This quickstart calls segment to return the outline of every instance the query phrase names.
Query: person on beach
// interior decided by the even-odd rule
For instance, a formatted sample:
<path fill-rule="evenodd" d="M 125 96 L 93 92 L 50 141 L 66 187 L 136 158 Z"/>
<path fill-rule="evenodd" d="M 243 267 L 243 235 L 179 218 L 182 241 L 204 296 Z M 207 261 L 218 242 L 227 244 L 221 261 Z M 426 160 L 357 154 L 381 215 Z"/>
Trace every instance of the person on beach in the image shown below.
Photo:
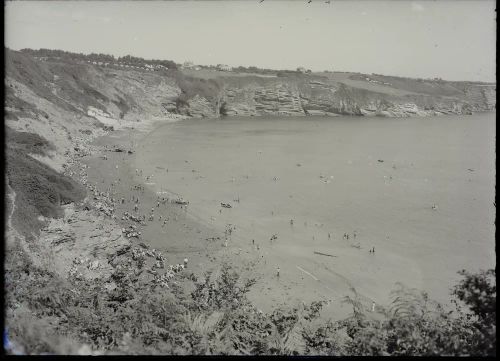
<path fill-rule="evenodd" d="M 227 247 L 228 245 L 228 239 L 226 238 L 224 243 L 224 247 Z"/>
<path fill-rule="evenodd" d="M 278 265 L 277 270 L 277 278 L 279 278 L 280 274 L 280 268 Z"/>
<path fill-rule="evenodd" d="M 372 306 L 371 311 L 374 312 L 375 312 L 375 302 L 372 302 Z"/>
<path fill-rule="evenodd" d="M 184 260 L 184 267 L 187 268 L 188 260 L 186 257 Z"/>
<path fill-rule="evenodd" d="M 255 241 L 256 240 L 252 239 L 252 244 L 255 245 Z"/>
<path fill-rule="evenodd" d="M 290 221 L 290 225 L 294 226 L 293 225 L 293 221 L 294 222 L 292 218 Z"/>
<path fill-rule="evenodd" d="M 331 233 L 328 233 L 328 239 L 331 239 Z"/>
<path fill-rule="evenodd" d="M 134 206 L 134 211 L 137 212 L 138 210 L 138 206 L 136 203 Z"/>

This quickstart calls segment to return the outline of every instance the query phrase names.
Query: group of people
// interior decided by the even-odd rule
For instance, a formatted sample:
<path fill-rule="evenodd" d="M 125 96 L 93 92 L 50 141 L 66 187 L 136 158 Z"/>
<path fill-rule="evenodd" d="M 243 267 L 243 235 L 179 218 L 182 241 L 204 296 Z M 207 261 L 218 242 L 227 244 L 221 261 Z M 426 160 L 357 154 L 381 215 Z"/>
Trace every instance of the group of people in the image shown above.
<path fill-rule="evenodd" d="M 350 236 L 348 233 L 344 233 L 343 238 L 343 239 L 348 240 L 349 240 Z M 356 231 L 353 231 L 353 238 L 356 239 Z"/>

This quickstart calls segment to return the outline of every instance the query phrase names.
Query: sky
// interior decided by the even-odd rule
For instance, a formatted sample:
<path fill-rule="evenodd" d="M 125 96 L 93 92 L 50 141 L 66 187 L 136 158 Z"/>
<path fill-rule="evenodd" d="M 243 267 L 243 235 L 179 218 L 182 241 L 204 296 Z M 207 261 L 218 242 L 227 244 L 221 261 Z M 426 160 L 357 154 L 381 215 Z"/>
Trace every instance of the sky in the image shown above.
<path fill-rule="evenodd" d="M 496 21 L 495 0 L 427 0 L 419 1 L 391 0 L 348 1 L 332 0 L 328 3 L 323 0 L 270 1 L 248 0 L 242 1 L 5 1 L 5 46 L 15 50 L 26 48 L 47 48 L 86 53 L 96 52 L 122 56 L 128 54 L 145 58 L 166 59 L 180 63 L 187 61 L 205 65 L 227 64 L 233 66 L 252 66 L 275 69 L 293 69 L 303 66 L 314 71 L 332 70 L 427 78 L 440 77 L 447 80 L 495 81 L 496 47 Z"/>

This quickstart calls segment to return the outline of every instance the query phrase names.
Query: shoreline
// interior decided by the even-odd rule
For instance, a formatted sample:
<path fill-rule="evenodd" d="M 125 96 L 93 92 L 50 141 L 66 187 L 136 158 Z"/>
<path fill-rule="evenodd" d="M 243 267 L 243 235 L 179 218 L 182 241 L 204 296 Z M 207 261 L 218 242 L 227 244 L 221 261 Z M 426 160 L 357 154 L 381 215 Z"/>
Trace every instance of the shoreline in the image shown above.
<path fill-rule="evenodd" d="M 370 258 L 364 253 L 352 248 L 343 249 L 345 242 L 339 241 L 335 243 L 337 259 L 336 260 L 308 255 L 314 250 L 309 245 L 278 242 L 274 245 L 267 241 L 274 227 L 263 232 L 260 224 L 254 229 L 250 218 L 237 220 L 218 215 L 218 203 L 214 197 L 210 197 L 211 206 L 202 205 L 198 200 L 206 197 L 199 190 L 204 189 L 210 192 L 210 188 L 206 188 L 206 180 L 201 183 L 188 181 L 191 176 L 191 167 L 196 168 L 200 175 L 208 176 L 207 169 L 203 170 L 192 158 L 184 158 L 183 153 L 173 153 L 167 159 L 169 164 L 174 161 L 176 175 L 165 177 L 155 170 L 155 165 L 160 165 L 162 157 L 149 158 L 152 149 L 168 152 L 169 147 L 155 147 L 137 154 L 140 158 L 139 163 L 147 164 L 148 173 L 155 173 L 167 184 L 171 178 L 179 188 L 170 190 L 183 190 L 200 216 L 207 222 L 218 225 L 219 231 L 223 231 L 224 223 L 234 223 L 239 229 L 233 235 L 233 241 L 229 243 L 236 249 L 241 248 L 241 255 L 253 257 L 257 254 L 262 258 L 257 267 L 262 282 L 255 286 L 255 302 L 271 305 L 290 300 L 298 294 L 294 300 L 311 298 L 322 299 L 324 295 L 329 299 L 329 294 L 335 294 L 335 301 L 345 295 L 352 295 L 349 290 L 353 285 L 358 293 L 367 295 L 367 304 L 371 305 L 370 296 L 379 304 L 385 304 L 396 281 L 406 282 L 419 289 L 425 289 L 425 283 L 432 275 L 428 271 L 425 275 L 421 266 L 430 263 L 420 263 L 415 259 L 408 256 L 400 248 L 393 251 L 387 247 L 383 248 L 386 235 L 394 239 L 398 238 L 390 234 L 384 234 L 379 243 L 383 254 L 377 252 L 377 257 Z M 147 149 L 149 143 L 160 144 L 164 141 L 168 142 L 168 126 L 162 131 L 156 131 L 160 136 L 149 138 L 145 144 Z M 185 147 L 173 142 L 174 150 L 188 151 L 189 143 L 184 142 Z M 261 245 L 260 254 L 252 248 L 252 237 Z M 281 266 L 282 273 L 279 282 L 275 279 L 276 266 Z M 440 301 L 445 303 L 447 295 L 439 289 Z M 333 234 L 342 235 L 343 228 L 332 229 Z M 194 130 L 200 120 L 193 120 L 189 124 Z M 232 211 L 222 209 L 223 213 L 230 215 Z M 225 121 L 217 119 L 217 124 L 223 125 Z M 366 234 L 361 231 L 362 240 L 366 240 Z M 184 159 L 190 159 L 190 164 L 184 164 Z M 341 122 L 350 122 L 350 119 L 341 119 Z M 213 173 L 210 179 L 219 179 Z M 209 219 L 210 215 L 215 216 L 212 223 Z M 404 234 L 399 234 L 400 239 L 404 239 Z M 434 118 L 427 121 L 434 124 Z M 330 290 L 322 285 L 323 281 Z M 289 219 L 281 219 L 286 223 Z M 227 178 L 231 175 L 224 173 Z M 362 272 L 357 271 L 361 266 Z M 186 126 L 178 124 L 181 128 Z"/>
<path fill-rule="evenodd" d="M 341 297 L 347 294 L 352 294 L 352 285 L 345 277 L 335 272 L 330 274 L 338 288 L 333 289 L 324 284 L 312 273 L 316 272 L 298 265 L 293 273 L 276 278 L 274 261 L 267 262 L 268 256 L 275 260 L 278 250 L 263 248 L 260 252 L 248 242 L 243 242 L 237 234 L 234 241 L 231 236 L 228 246 L 224 248 L 224 232 L 202 221 L 200 217 L 175 204 L 161 204 L 157 207 L 157 194 L 154 190 L 154 178 L 148 182 L 145 174 L 137 175 L 134 169 L 135 153 L 140 143 L 153 130 L 145 131 L 134 129 L 125 129 L 116 134 L 111 133 L 96 139 L 91 143 L 98 149 L 94 155 L 85 158 L 84 162 L 88 165 L 88 180 L 104 189 L 111 188 L 116 199 L 125 198 L 125 204 L 118 203 L 116 207 L 117 224 L 125 228 L 129 222 L 120 219 L 124 211 L 135 215 L 130 197 L 139 197 L 138 215 L 146 218 L 146 224 L 137 228 L 142 234 L 131 242 L 136 245 L 142 242 L 166 255 L 168 261 L 181 262 L 184 257 L 189 258 L 189 270 L 198 274 L 219 269 L 223 263 L 228 263 L 245 279 L 256 279 L 256 283 L 248 294 L 249 299 L 260 309 L 267 313 L 282 305 L 289 306 L 322 300 L 328 303 L 322 311 L 325 318 L 340 319 L 347 317 L 351 311 L 350 307 L 342 304 Z M 114 147 L 132 150 L 134 154 L 109 151 Z M 144 186 L 144 192 L 133 191 L 132 186 Z M 149 213 L 154 208 L 154 221 L 148 221 Z M 372 301 L 360 295 L 366 305 L 371 305 Z M 157 123 L 149 128 L 153 128 L 166 125 Z M 177 194 L 173 189 L 163 188 L 173 194 Z M 167 216 L 168 220 L 166 226 L 161 225 Z M 286 266 L 287 261 L 283 259 L 279 263 Z M 104 154 L 108 155 L 106 160 L 100 159 Z M 325 293 L 335 296 L 325 298 Z"/>
<path fill-rule="evenodd" d="M 228 263 L 244 278 L 263 277 L 255 268 L 258 257 L 247 252 L 243 253 L 231 244 L 224 248 L 224 234 L 202 221 L 195 215 L 186 212 L 185 206 L 161 202 L 158 208 L 157 199 L 158 195 L 147 183 L 144 178 L 134 172 L 132 165 L 134 155 L 129 155 L 124 152 L 117 153 L 109 150 L 115 147 L 124 148 L 131 139 L 134 145 L 131 149 L 135 151 L 138 142 L 150 133 L 134 129 L 127 129 L 118 134 L 109 134 L 95 139 L 91 144 L 98 149 L 92 156 L 87 157 L 82 161 L 90 168 L 87 168 L 89 183 L 94 183 L 103 189 L 113 187 L 113 194 L 115 198 L 128 197 L 124 204 L 117 204 L 115 212 L 117 217 L 116 222 L 120 227 L 125 227 L 129 222 L 120 218 L 123 212 L 134 213 L 130 195 L 139 198 L 138 216 L 147 216 L 145 225 L 136 227 L 141 236 L 131 242 L 136 245 L 143 242 L 165 254 L 167 258 L 179 263 L 186 256 L 189 260 L 189 270 L 199 274 L 219 269 L 223 263 Z M 151 209 L 155 210 L 154 221 L 148 221 L 148 216 Z M 132 190 L 133 186 L 144 186 L 143 191 Z M 162 222 L 168 218 L 167 224 L 162 228 Z M 103 154 L 107 155 L 107 160 L 102 159 Z M 172 194 L 177 194 L 171 190 L 166 190 Z M 160 214 L 163 220 L 157 219 Z M 110 162 L 112 167 L 106 167 Z M 112 187 L 113 182 L 118 185 Z M 108 147 L 107 152 L 103 145 Z"/>
<path fill-rule="evenodd" d="M 122 237 L 123 244 L 128 243 L 132 247 L 139 247 L 143 243 L 166 254 L 170 263 L 181 263 L 185 257 L 189 259 L 189 270 L 199 274 L 219 268 L 222 263 L 229 263 L 244 278 L 253 278 L 257 280 L 247 297 L 258 307 L 267 313 L 282 304 L 290 305 L 301 302 L 311 302 L 321 300 L 330 302 L 323 312 L 337 319 L 345 318 L 352 309 L 341 304 L 341 296 L 352 295 L 353 285 L 342 271 L 346 261 L 338 259 L 340 267 L 331 268 L 321 260 L 309 262 L 308 266 L 298 262 L 292 265 L 280 252 L 280 248 L 265 247 L 259 252 L 252 246 L 249 239 L 239 237 L 238 231 L 235 235 L 237 240 L 224 247 L 224 230 L 217 230 L 207 221 L 203 222 L 201 215 L 186 210 L 175 204 L 162 204 L 153 221 L 148 221 L 149 210 L 156 207 L 157 194 L 154 189 L 153 181 L 149 181 L 135 173 L 135 159 L 140 142 L 157 129 L 181 121 L 187 120 L 200 121 L 192 118 L 170 119 L 171 120 L 153 119 L 145 120 L 138 126 L 132 121 L 130 128 L 120 124 L 119 129 L 98 136 L 87 143 L 82 156 L 75 155 L 67 164 L 81 164 L 85 167 L 72 173 L 81 175 L 73 178 L 86 185 L 90 184 L 95 185 L 100 192 L 112 191 L 108 198 L 125 199 L 125 203 L 115 202 L 114 214 L 117 218 L 104 226 L 113 234 L 119 235 L 116 231 L 134 225 L 139 226 L 140 237 L 127 239 Z M 134 215 L 131 195 L 141 197 L 139 214 L 146 217 L 146 226 L 140 226 L 128 219 L 122 220 L 124 212 Z M 372 290 L 360 288 L 354 291 L 364 299 L 365 306 L 371 306 L 372 300 L 368 297 L 363 297 L 363 293 L 370 294 Z M 65 273 L 69 267 L 69 258 L 58 268 Z M 278 280 L 275 274 L 278 263 L 282 269 L 282 276 Z M 169 218 L 168 223 L 163 227 L 158 215 Z M 294 260 L 300 259 L 300 248 L 293 251 Z M 91 229 L 94 218 L 90 217 L 84 228 Z M 271 253 L 280 262 L 266 262 Z M 177 195 L 176 189 L 170 189 L 168 184 L 163 190 Z M 144 193 L 133 190 L 133 186 L 144 186 Z M 118 120 L 108 118 L 109 122 L 122 123 Z M 121 152 L 112 151 L 117 147 L 122 148 Z M 92 197 L 92 191 L 88 191 L 88 196 Z M 355 258 L 357 263 L 363 260 Z M 61 223 L 55 219 L 54 224 Z"/>

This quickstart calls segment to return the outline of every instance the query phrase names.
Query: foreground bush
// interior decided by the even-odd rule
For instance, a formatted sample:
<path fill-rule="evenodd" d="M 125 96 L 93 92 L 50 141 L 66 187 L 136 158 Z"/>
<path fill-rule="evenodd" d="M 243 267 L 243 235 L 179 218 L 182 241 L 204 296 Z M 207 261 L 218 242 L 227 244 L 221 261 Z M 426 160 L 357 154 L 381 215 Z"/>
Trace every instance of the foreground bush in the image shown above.
<path fill-rule="evenodd" d="M 115 272 L 110 278 L 116 282 L 116 289 L 109 291 L 103 286 L 110 280 L 87 281 L 83 280 L 62 281 L 54 274 L 36 268 L 19 252 L 10 255 L 6 274 L 7 308 L 7 325 L 10 337 L 27 353 L 79 353 L 82 345 L 109 354 L 130 354 L 305 355 L 409 355 L 413 356 L 442 355 L 471 355 L 496 356 L 496 287 L 493 270 L 476 274 L 461 272 L 464 279 L 454 288 L 457 310 L 449 311 L 427 297 L 426 293 L 400 286 L 392 293 L 393 302 L 384 311 L 383 320 L 374 320 L 364 310 L 356 295 L 345 300 L 353 306 L 353 316 L 341 321 L 322 321 L 319 317 L 323 302 L 280 308 L 269 314 L 262 313 L 249 302 L 246 295 L 254 281 L 241 279 L 229 266 L 223 265 L 217 274 L 209 273 L 199 278 L 185 271 L 169 289 L 157 287 L 144 283 L 132 273 Z"/>

